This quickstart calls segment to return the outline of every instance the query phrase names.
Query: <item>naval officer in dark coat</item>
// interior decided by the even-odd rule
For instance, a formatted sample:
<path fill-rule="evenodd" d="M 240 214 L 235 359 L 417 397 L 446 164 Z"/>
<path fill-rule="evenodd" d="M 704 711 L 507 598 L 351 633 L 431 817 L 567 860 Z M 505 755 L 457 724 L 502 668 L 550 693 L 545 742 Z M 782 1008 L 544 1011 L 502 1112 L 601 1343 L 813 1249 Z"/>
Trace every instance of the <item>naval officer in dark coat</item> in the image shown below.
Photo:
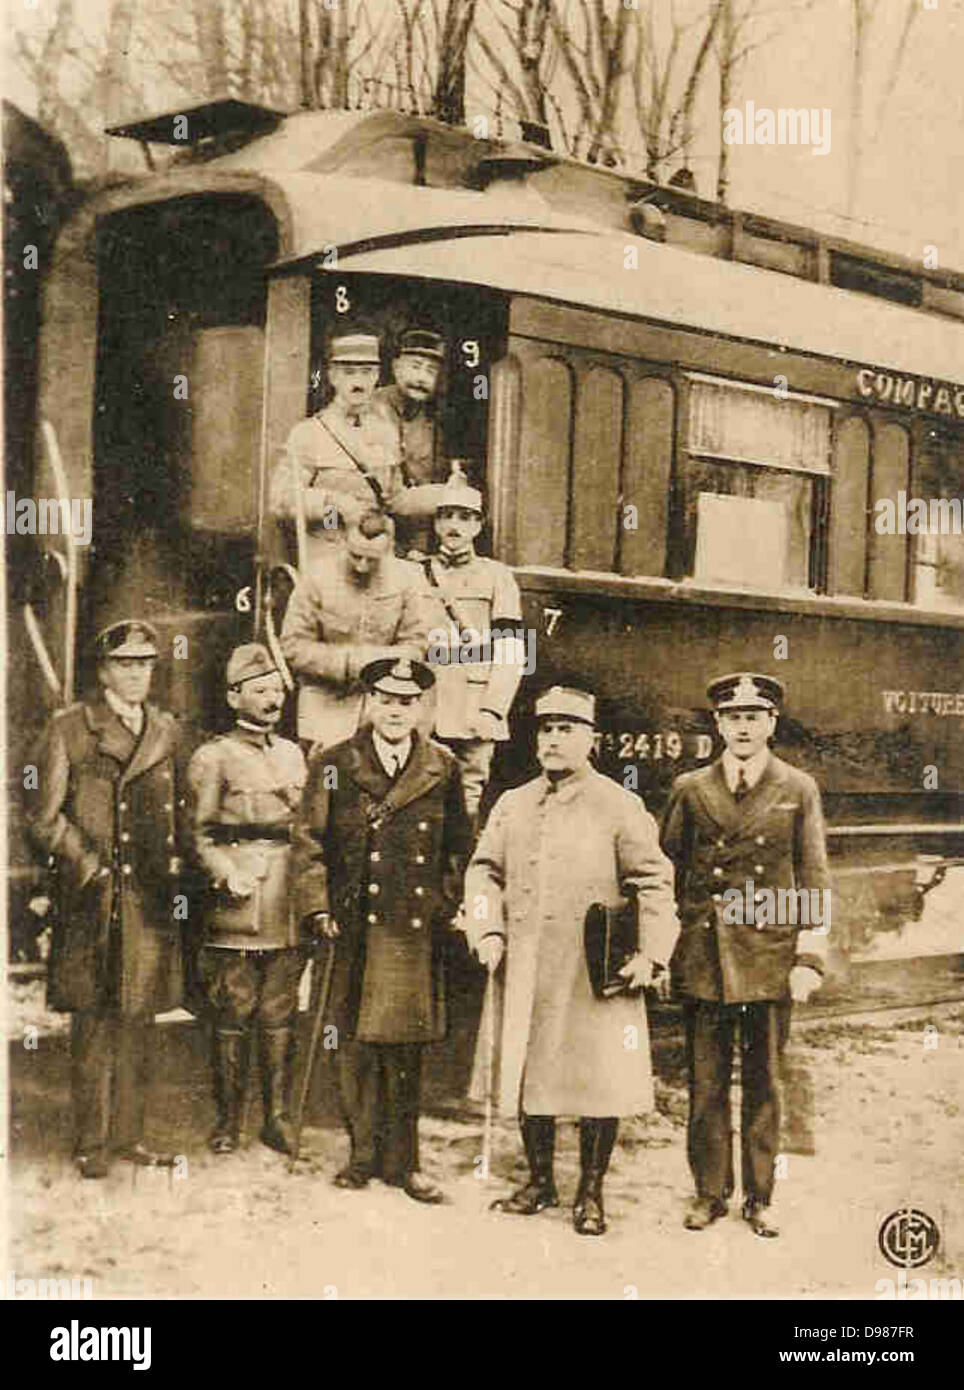
<path fill-rule="evenodd" d="M 742 1157 L 743 1215 L 757 1236 L 772 1237 L 779 1233 L 770 1213 L 780 1123 L 779 1083 L 781 1058 L 788 1037 L 792 999 L 803 1003 L 822 982 L 829 923 L 829 881 L 820 795 L 814 779 L 774 756 L 769 747 L 784 690 L 776 679 L 750 672 L 714 679 L 707 691 L 726 750 L 714 764 L 676 779 L 660 843 L 675 865 L 681 932 L 673 958 L 674 979 L 683 996 L 690 1097 L 688 1156 L 698 1193 L 684 1221 L 688 1229 L 700 1230 L 725 1213 L 734 1185 L 729 1097 L 734 1035 L 739 1023 L 742 1054 Z"/>
<path fill-rule="evenodd" d="M 48 999 L 51 1008 L 72 1013 L 72 1076 L 75 1160 L 84 1178 L 105 1177 L 111 1150 L 138 1164 L 173 1163 L 173 1156 L 154 1152 L 143 1143 L 155 1015 L 177 1007 L 183 994 L 180 925 L 176 915 L 180 868 L 178 848 L 180 818 L 176 761 L 178 738 L 175 717 L 147 702 L 158 651 L 156 631 L 146 622 L 123 621 L 106 628 L 96 640 L 100 697 L 75 704 L 52 717 L 32 757 L 38 777 L 27 793 L 28 827 L 33 843 L 57 866 L 60 904 L 49 964 Z"/>
<path fill-rule="evenodd" d="M 421 696 L 434 682 L 431 670 L 417 661 L 389 658 L 372 661 L 361 673 L 371 722 L 343 744 L 313 750 L 296 836 L 296 912 L 334 942 L 335 956 L 327 1017 L 337 1030 L 337 1059 L 342 1102 L 351 1142 L 350 1162 L 334 1179 L 340 1187 L 362 1188 L 376 1175 L 423 1203 L 443 1200 L 440 1190 L 419 1173 L 417 1134 L 421 1062 L 425 1045 L 444 1037 L 445 1017 L 442 965 L 444 935 L 461 899 L 461 874 L 472 845 L 458 768 L 451 753 L 417 734 Z"/>

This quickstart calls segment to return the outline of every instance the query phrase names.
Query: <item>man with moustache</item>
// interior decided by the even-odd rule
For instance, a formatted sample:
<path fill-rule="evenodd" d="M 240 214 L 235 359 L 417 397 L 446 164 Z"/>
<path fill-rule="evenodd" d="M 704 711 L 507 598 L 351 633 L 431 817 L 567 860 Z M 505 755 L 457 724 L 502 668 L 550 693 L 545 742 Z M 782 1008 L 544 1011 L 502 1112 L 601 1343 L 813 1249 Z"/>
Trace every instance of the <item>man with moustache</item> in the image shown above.
<path fill-rule="evenodd" d="M 357 730 L 365 696 L 359 675 L 370 661 L 388 656 L 421 659 L 426 653 L 429 618 L 424 578 L 416 566 L 393 555 L 393 522 L 382 513 L 370 511 L 348 528 L 344 548 L 332 551 L 298 582 L 288 606 L 281 635 L 281 648 L 299 682 L 298 733 L 304 744 L 328 747 L 346 740 Z"/>
<path fill-rule="evenodd" d="M 559 1204 L 552 1171 L 557 1118 L 565 1115 L 579 1119 L 581 1176 L 572 1207 L 575 1232 L 599 1237 L 607 1230 L 601 1188 L 618 1132 L 618 1118 L 653 1110 L 654 1100 L 645 1002 L 625 992 L 605 999 L 593 993 L 584 941 L 586 913 L 594 904 L 635 909 L 635 951 L 618 973 L 636 989 L 653 985 L 663 998 L 668 994 L 670 958 L 677 933 L 671 866 L 659 849 L 656 825 L 639 798 L 596 771 L 590 763 L 595 731 L 595 697 L 580 688 L 556 686 L 535 702 L 540 776 L 499 798 L 479 840 L 464 881 L 466 933 L 481 963 L 493 973 L 504 967 L 485 1003 L 501 1024 L 482 1018 L 472 1093 L 485 1093 L 493 1076 L 498 1111 L 519 1118 L 530 1177 L 519 1190 L 495 1204 L 501 1211 L 529 1216 Z M 487 1055 L 491 1027 L 496 1028 L 495 1058 Z"/>
<path fill-rule="evenodd" d="M 446 342 L 439 334 L 423 329 L 409 329 L 401 335 L 392 365 L 393 383 L 375 390 L 374 412 L 393 428 L 398 442 L 398 459 L 404 485 L 409 488 L 445 481 L 447 470 L 441 455 L 441 431 L 437 416 L 438 391 L 446 354 Z M 430 548 L 432 535 L 431 516 L 399 521 L 399 553 L 413 549 L 423 554 Z"/>
<path fill-rule="evenodd" d="M 429 637 L 429 657 L 436 675 L 435 737 L 451 749 L 459 761 L 467 809 L 474 824 L 477 820 L 481 799 L 490 774 L 495 744 L 509 739 L 507 717 L 520 682 L 525 659 L 520 592 L 511 569 L 500 561 L 475 554 L 474 542 L 482 527 L 482 494 L 468 482 L 456 459 L 449 480 L 439 492 L 435 513 L 435 530 L 439 543 L 438 553 L 422 562 L 434 608 Z"/>
<path fill-rule="evenodd" d="M 730 1100 L 733 1041 L 739 1025 L 741 1051 L 741 1137 L 743 1217 L 755 1235 L 772 1239 L 780 1233 L 770 1211 L 780 1127 L 780 1067 L 790 1028 L 791 1001 L 804 1002 L 821 985 L 827 950 L 826 923 L 815 930 L 773 921 L 757 906 L 770 890 L 827 890 L 829 881 L 820 793 L 813 778 L 776 758 L 768 746 L 776 727 L 784 687 L 775 678 L 745 671 L 712 680 L 706 690 L 725 749 L 717 762 L 677 778 L 666 813 L 661 844 L 676 867 L 676 890 L 682 926 L 672 968 L 684 1002 L 684 1022 L 690 1091 L 688 1158 L 698 1192 L 683 1221 L 687 1229 L 700 1231 L 725 1214 L 734 1185 Z M 748 893 L 754 898 L 753 920 L 744 921 L 743 901 Z"/>
<path fill-rule="evenodd" d="M 417 1126 L 424 1046 L 445 1036 L 446 1016 L 443 969 L 444 937 L 461 898 L 461 873 L 471 845 L 457 765 L 450 753 L 417 733 L 422 696 L 433 685 L 432 671 L 420 662 L 390 657 L 367 664 L 360 675 L 368 693 L 368 723 L 346 742 L 313 754 L 297 833 L 295 890 L 298 914 L 333 943 L 334 956 L 327 1016 L 337 1031 L 336 1055 L 342 1103 L 351 1143 L 349 1162 L 335 1177 L 337 1187 L 361 1190 L 376 1176 L 420 1202 L 440 1203 L 444 1194 L 419 1171 Z"/>
<path fill-rule="evenodd" d="M 374 506 L 388 511 L 405 484 L 399 466 L 399 440 L 396 426 L 373 410 L 373 397 L 380 373 L 380 348 L 377 336 L 357 333 L 335 337 L 331 343 L 328 378 L 335 397 L 322 410 L 295 425 L 289 435 L 283 456 L 271 479 L 269 505 L 273 516 L 298 534 L 303 521 L 305 554 L 298 561 L 309 569 L 330 551 L 329 546 L 343 543 L 345 528 Z"/>
<path fill-rule="evenodd" d="M 49 961 L 48 1000 L 51 1008 L 72 1013 L 71 1039 L 75 1161 L 83 1178 L 98 1179 L 107 1175 L 111 1151 L 138 1165 L 172 1164 L 173 1155 L 153 1150 L 144 1143 L 145 1108 L 154 1050 L 154 1016 L 177 1006 L 182 998 L 182 966 L 177 897 L 180 871 L 176 718 L 147 702 L 158 651 L 157 632 L 143 620 L 114 622 L 95 639 L 100 698 L 78 703 L 56 714 L 48 724 L 31 759 L 38 776 L 26 791 L 28 833 L 57 871 L 60 902 Z"/>
<path fill-rule="evenodd" d="M 188 767 L 195 855 L 208 881 L 201 968 L 213 1017 L 213 1069 L 216 1123 L 208 1146 L 219 1155 L 238 1148 L 252 1034 L 259 1025 L 264 1121 L 260 1137 L 264 1144 L 284 1154 L 293 1151 L 289 1119 L 299 982 L 306 961 L 290 900 L 290 832 L 306 778 L 305 760 L 298 745 L 272 732 L 280 720 L 285 696 L 283 680 L 265 646 L 251 642 L 233 650 L 226 667 L 227 702 L 236 715 L 233 730 L 197 748 Z"/>

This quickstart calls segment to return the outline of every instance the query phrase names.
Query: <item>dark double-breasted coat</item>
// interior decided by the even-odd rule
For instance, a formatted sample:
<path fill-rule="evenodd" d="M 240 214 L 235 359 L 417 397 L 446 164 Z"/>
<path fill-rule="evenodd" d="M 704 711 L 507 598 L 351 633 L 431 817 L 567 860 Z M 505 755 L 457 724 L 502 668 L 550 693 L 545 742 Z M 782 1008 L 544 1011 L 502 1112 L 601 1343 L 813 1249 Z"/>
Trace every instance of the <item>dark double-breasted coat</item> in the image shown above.
<path fill-rule="evenodd" d="M 408 763 L 393 782 L 376 755 L 368 726 L 344 743 L 312 753 L 303 805 L 296 829 L 294 882 L 298 916 L 329 910 L 339 925 L 328 1015 L 342 1035 L 362 1042 L 415 1043 L 442 1039 L 445 1029 L 442 959 L 443 935 L 461 899 L 461 873 L 472 845 L 456 761 L 448 751 L 415 735 Z"/>
<path fill-rule="evenodd" d="M 819 790 L 811 777 L 771 754 L 758 783 L 738 802 L 727 788 L 722 761 L 677 778 L 665 817 L 661 845 L 676 867 L 676 888 L 681 927 L 673 961 L 675 979 L 684 996 L 735 1004 L 788 998 L 788 973 L 796 963 L 822 970 L 828 947 L 823 920 L 814 928 L 797 924 L 749 921 L 754 912 L 726 912 L 736 890 L 745 900 L 748 890 L 753 901 L 768 890 L 826 890 L 830 886 Z"/>
<path fill-rule="evenodd" d="M 180 921 L 174 916 L 179 883 L 178 831 L 180 799 L 176 764 L 177 728 L 174 716 L 147 704 L 141 737 L 136 740 L 105 702 L 78 703 L 52 717 L 33 754 L 38 786 L 25 791 L 29 832 L 36 847 L 55 862 L 59 880 L 59 908 L 49 964 L 48 997 L 51 1008 L 63 1011 L 90 1010 L 134 1018 L 151 1016 L 179 1005 L 182 995 Z M 111 870 L 110 876 L 96 877 L 103 866 Z"/>

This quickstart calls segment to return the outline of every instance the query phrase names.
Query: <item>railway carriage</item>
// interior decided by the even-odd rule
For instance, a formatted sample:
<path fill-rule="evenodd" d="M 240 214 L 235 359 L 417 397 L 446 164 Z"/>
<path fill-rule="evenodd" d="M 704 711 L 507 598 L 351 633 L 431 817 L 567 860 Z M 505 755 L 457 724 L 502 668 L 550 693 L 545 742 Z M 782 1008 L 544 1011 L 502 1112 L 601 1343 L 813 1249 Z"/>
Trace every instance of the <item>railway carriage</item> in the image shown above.
<path fill-rule="evenodd" d="M 406 327 L 429 326 L 449 342 L 439 422 L 447 455 L 468 459 L 489 500 L 491 553 L 513 565 L 522 591 L 532 673 L 514 712 L 517 737 L 497 773 L 504 784 L 531 770 L 527 715 L 532 685 L 573 673 L 591 678 L 601 697 L 600 765 L 660 811 L 673 777 L 718 752 L 703 693 L 708 675 L 748 666 L 773 671 L 789 689 L 778 743 L 824 790 L 835 876 L 833 941 L 838 969 L 863 956 L 961 951 L 961 931 L 948 905 L 964 850 L 964 534 L 964 279 L 577 163 L 530 145 L 480 140 L 424 118 L 360 113 L 281 115 L 225 101 L 117 128 L 146 145 L 190 143 L 168 166 L 91 198 L 61 231 L 46 280 L 37 410 L 53 427 L 72 495 L 94 498 L 93 544 L 78 556 L 78 611 L 87 630 L 132 607 L 150 617 L 173 645 L 160 696 L 201 734 L 220 718 L 218 674 L 229 646 L 262 631 L 273 615 L 284 542 L 268 516 L 266 480 L 293 424 L 321 403 L 327 345 L 339 331 L 377 331 L 386 356 Z M 918 535 L 912 499 L 936 503 L 948 526 Z M 48 604 L 50 646 L 69 642 L 53 596 Z M 49 450 L 38 455 L 34 491 L 49 494 Z"/>

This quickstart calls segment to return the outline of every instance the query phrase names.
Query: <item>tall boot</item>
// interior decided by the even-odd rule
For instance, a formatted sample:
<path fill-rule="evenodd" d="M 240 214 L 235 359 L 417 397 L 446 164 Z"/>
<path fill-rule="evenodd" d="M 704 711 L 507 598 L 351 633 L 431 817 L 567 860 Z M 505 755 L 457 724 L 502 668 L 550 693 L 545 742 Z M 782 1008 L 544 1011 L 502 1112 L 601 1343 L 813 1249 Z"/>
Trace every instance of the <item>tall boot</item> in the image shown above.
<path fill-rule="evenodd" d="M 555 1140 L 555 1118 L 551 1116 L 535 1116 L 523 1115 L 521 1123 L 523 1143 L 531 1174 L 527 1183 L 507 1198 L 498 1200 L 491 1205 L 495 1209 L 515 1214 L 531 1215 L 559 1204 L 553 1177 L 553 1164 Z"/>
<path fill-rule="evenodd" d="M 212 1040 L 212 1059 L 216 1120 L 215 1129 L 208 1143 L 213 1152 L 220 1154 L 234 1152 L 239 1145 L 242 1108 L 247 1078 L 247 1061 L 249 1046 L 249 1035 L 235 1031 L 215 1030 Z"/>
<path fill-rule="evenodd" d="M 602 1199 L 602 1182 L 608 1167 L 618 1128 L 618 1118 L 581 1118 L 580 1123 L 580 1157 L 581 1173 L 573 1210 L 573 1223 L 577 1234 L 602 1235 L 607 1228 Z"/>
<path fill-rule="evenodd" d="M 290 1109 L 293 1084 L 295 1038 L 291 1027 L 261 1029 L 261 1065 L 264 1107 L 264 1122 L 260 1136 L 262 1143 L 280 1152 L 290 1154 L 294 1152 L 294 1137 L 290 1122 Z"/>

